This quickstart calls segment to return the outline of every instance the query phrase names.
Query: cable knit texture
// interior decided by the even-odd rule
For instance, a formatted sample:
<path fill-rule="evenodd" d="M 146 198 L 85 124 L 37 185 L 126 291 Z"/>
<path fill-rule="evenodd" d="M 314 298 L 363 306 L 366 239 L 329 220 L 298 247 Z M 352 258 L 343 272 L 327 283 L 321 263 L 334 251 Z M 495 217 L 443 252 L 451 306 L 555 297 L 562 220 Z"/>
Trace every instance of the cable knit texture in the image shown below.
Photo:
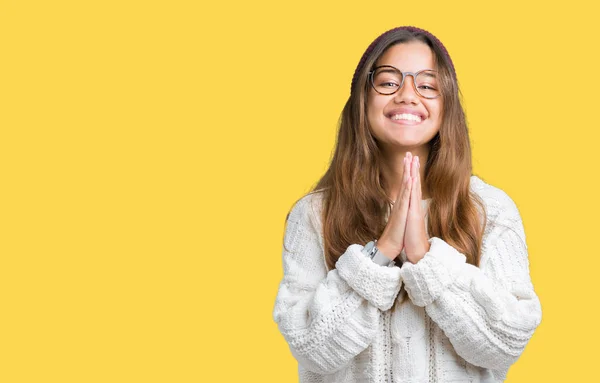
<path fill-rule="evenodd" d="M 320 215 L 323 195 L 316 193 L 308 194 L 298 201 L 289 214 L 284 240 L 283 261 L 283 277 L 276 296 L 273 317 L 298 364 L 299 383 L 368 382 L 501 382 L 505 380 L 509 367 L 517 361 L 541 320 L 541 305 L 530 280 L 527 248 L 523 226 L 517 207 L 506 193 L 472 175 L 470 188 L 483 199 L 488 215 L 480 268 L 467 264 L 466 257 L 442 239 L 435 237 L 429 239 L 430 251 L 416 264 L 405 262 L 399 267 L 379 266 L 362 253 L 363 244 L 351 244 L 338 260 L 334 270 L 326 270 Z M 400 299 L 393 311 L 391 307 L 396 299 Z"/>

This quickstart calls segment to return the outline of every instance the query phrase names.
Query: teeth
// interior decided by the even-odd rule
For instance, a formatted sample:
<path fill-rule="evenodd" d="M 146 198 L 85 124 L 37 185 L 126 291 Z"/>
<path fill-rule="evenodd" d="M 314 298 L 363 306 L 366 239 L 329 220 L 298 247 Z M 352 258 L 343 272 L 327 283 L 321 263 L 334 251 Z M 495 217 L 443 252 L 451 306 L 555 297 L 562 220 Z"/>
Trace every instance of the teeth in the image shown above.
<path fill-rule="evenodd" d="M 411 114 L 404 113 L 402 114 L 396 114 L 391 117 L 392 120 L 410 120 L 412 121 L 421 122 L 421 118 L 418 116 Z"/>

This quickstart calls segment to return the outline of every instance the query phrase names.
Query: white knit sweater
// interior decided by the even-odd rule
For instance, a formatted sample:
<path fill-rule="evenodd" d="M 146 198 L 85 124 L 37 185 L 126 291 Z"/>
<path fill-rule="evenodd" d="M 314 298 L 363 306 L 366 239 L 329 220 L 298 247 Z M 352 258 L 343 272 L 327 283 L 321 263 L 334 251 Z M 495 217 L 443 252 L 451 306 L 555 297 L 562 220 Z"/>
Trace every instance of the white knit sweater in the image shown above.
<path fill-rule="evenodd" d="M 541 305 L 530 280 L 527 248 L 523 225 L 516 205 L 505 192 L 486 183 L 476 176 L 472 176 L 470 186 L 485 202 L 488 220 L 483 240 L 482 256 L 479 268 L 467 263 L 464 255 L 438 237 L 430 238 L 431 249 L 416 265 L 406 261 L 400 266 L 379 266 L 362 253 L 363 244 L 351 244 L 340 257 L 334 270 L 328 270 L 325 262 L 321 221 L 322 193 L 310 193 L 295 204 L 289 216 L 284 239 L 283 262 L 284 273 L 276 298 L 273 317 L 299 365 L 299 383 L 368 382 L 503 382 L 510 366 L 517 361 L 541 320 Z M 392 305 L 395 299 L 401 300 L 393 310 Z M 401 299 L 408 292 L 408 299 Z"/>

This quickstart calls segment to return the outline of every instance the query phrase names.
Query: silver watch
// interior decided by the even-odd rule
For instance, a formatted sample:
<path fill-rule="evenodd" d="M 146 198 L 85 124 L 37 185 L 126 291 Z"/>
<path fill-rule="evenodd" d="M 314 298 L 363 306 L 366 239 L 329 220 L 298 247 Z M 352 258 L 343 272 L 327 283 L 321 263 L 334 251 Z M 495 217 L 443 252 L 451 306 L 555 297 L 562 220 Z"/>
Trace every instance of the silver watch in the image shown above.
<path fill-rule="evenodd" d="M 372 261 L 382 266 L 386 266 L 391 267 L 395 266 L 395 261 L 391 260 L 378 249 L 376 245 L 377 241 L 376 239 L 366 244 L 362 252 L 369 257 Z"/>

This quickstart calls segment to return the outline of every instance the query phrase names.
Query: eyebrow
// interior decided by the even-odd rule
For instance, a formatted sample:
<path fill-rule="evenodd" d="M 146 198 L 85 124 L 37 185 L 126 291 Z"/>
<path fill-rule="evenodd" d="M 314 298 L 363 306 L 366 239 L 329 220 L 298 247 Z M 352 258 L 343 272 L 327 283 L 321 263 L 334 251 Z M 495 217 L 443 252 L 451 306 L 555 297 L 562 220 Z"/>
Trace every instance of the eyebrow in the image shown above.
<path fill-rule="evenodd" d="M 389 66 L 383 66 L 385 67 L 379 69 L 379 73 L 397 73 L 395 72 L 400 70 L 396 68 Z M 422 69 L 425 70 L 433 71 L 433 73 L 425 73 L 425 75 L 427 75 L 429 77 L 437 78 L 437 74 L 435 70 L 426 68 L 428 69 Z"/>
<path fill-rule="evenodd" d="M 377 71 L 380 73 L 397 73 L 397 70 L 387 67 L 389 68 L 382 68 Z"/>
<path fill-rule="evenodd" d="M 437 78 L 437 76 L 435 72 L 431 73 L 425 73 L 423 74 L 429 77 Z"/>

